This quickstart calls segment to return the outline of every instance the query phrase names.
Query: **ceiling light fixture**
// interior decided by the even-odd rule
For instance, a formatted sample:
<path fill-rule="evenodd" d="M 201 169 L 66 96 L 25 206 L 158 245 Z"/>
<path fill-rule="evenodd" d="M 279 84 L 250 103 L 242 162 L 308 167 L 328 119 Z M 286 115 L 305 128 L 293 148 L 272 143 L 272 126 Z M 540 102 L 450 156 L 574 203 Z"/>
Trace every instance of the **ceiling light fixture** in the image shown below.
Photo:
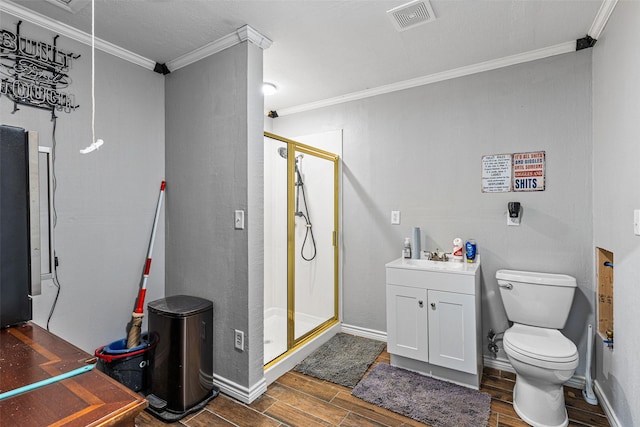
<path fill-rule="evenodd" d="M 266 96 L 272 95 L 276 93 L 278 89 L 276 85 L 272 83 L 266 82 L 264 82 L 262 88 L 263 94 Z"/>

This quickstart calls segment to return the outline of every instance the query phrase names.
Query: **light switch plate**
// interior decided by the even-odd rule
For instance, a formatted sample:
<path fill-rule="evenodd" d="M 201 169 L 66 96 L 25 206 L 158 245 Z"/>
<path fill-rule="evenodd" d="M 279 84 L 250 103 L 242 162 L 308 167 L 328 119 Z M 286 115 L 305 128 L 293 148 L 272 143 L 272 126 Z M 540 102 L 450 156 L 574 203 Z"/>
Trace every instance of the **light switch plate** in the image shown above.
<path fill-rule="evenodd" d="M 640 209 L 635 209 L 634 212 L 634 234 L 638 236 L 640 236 Z"/>
<path fill-rule="evenodd" d="M 245 226 L 244 215 L 244 211 L 242 210 L 235 210 L 234 223 L 234 225 L 235 229 L 239 230 L 243 230 Z"/>
<path fill-rule="evenodd" d="M 400 211 L 396 211 L 391 211 L 391 224 L 395 225 L 399 225 L 400 223 Z"/>

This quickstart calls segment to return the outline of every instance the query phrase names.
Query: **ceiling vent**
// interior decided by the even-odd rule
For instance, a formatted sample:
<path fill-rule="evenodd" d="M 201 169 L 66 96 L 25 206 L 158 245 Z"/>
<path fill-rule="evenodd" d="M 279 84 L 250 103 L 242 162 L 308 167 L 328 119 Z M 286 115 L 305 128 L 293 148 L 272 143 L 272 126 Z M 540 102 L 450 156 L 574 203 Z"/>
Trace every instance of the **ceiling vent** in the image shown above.
<path fill-rule="evenodd" d="M 71 13 L 75 13 L 89 4 L 92 0 L 46 0 L 46 1 L 59 7 Z"/>
<path fill-rule="evenodd" d="M 432 6 L 428 0 L 415 0 L 387 11 L 387 13 L 395 27 L 399 31 L 404 31 L 435 20 L 436 18 Z"/>

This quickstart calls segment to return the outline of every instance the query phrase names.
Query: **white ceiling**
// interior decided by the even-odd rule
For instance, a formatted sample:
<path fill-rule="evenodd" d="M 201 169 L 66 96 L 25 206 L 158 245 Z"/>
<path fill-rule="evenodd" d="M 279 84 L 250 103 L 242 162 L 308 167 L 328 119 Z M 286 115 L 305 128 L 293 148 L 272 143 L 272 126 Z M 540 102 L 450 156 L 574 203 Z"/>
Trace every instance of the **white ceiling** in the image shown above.
<path fill-rule="evenodd" d="M 598 13 L 602 0 L 435 0 L 431 1 L 437 20 L 402 32 L 395 29 L 386 12 L 409 1 L 383 0 L 95 0 L 95 31 L 96 37 L 162 64 L 235 32 L 239 28 L 247 24 L 274 42 L 264 53 L 264 80 L 275 83 L 280 89 L 277 94 L 265 98 L 265 111 L 288 109 L 466 66 L 573 41 L 586 35 Z M 91 33 L 91 5 L 73 14 L 42 0 L 9 0 L 14 3 L 85 32 Z"/>

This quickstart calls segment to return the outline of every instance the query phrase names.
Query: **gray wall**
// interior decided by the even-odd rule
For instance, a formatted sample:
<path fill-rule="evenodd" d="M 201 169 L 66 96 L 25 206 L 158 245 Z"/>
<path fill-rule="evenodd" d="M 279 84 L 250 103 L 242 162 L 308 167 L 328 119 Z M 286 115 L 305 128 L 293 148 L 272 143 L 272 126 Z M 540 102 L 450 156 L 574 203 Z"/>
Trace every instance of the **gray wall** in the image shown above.
<path fill-rule="evenodd" d="M 243 387 L 250 387 L 263 378 L 262 309 L 263 305 L 262 248 L 262 161 L 263 155 L 262 130 L 263 122 L 260 90 L 262 82 L 262 50 L 252 44 L 245 42 L 166 75 L 166 150 L 168 191 L 167 200 L 167 260 L 166 295 L 186 294 L 206 298 L 214 302 L 214 373 Z M 246 210 L 246 230 L 234 230 L 233 212 L 237 209 Z M 247 348 L 243 353 L 234 349 L 234 329 L 245 331 Z"/>
<path fill-rule="evenodd" d="M 640 209 L 640 188 L 638 184 L 638 161 L 640 154 L 638 123 L 640 116 L 640 57 L 637 46 L 637 37 L 640 26 L 640 2 L 620 1 L 616 6 L 604 32 L 594 49 L 593 57 L 594 185 L 594 245 L 614 252 L 614 314 L 615 348 L 611 351 L 597 339 L 595 357 L 597 364 L 596 379 L 614 410 L 620 426 L 640 425 L 640 371 L 637 366 L 640 343 L 638 336 L 640 325 L 637 305 L 640 300 L 640 237 L 633 235 L 633 209 Z"/>
<path fill-rule="evenodd" d="M 56 252 L 60 262 L 58 273 L 62 291 L 50 325 L 51 331 L 91 353 L 99 346 L 124 338 L 138 292 L 153 221 L 160 183 L 164 176 L 164 76 L 96 50 L 96 134 L 106 142 L 99 151 L 84 155 L 78 151 L 91 143 L 91 48 L 62 36 L 57 39 L 58 48 L 82 55 L 73 64 L 70 74 L 72 81 L 68 91 L 74 94 L 80 107 L 71 113 L 57 112 L 56 151 L 55 173 L 57 180 L 56 202 L 57 224 L 55 231 Z M 53 127 L 50 112 L 24 106 L 12 115 L 13 105 L 5 96 L 0 96 L 0 122 L 39 132 L 40 145 L 51 147 Z M 148 281 L 147 302 L 164 296 L 164 216 L 162 214 L 154 249 L 151 275 Z M 50 280 L 43 282 L 43 294 L 34 299 L 34 320 L 44 327 L 56 292 L 55 285 Z M 20 29 L 22 35 L 35 40 L 50 42 L 55 34 L 24 21 Z M 1 28 L 15 32 L 16 18 L 3 12 L 0 16 Z"/>
<path fill-rule="evenodd" d="M 273 119 L 273 132 L 286 137 L 343 128 L 344 247 L 343 320 L 346 324 L 382 331 L 386 330 L 385 303 L 385 263 L 400 256 L 403 238 L 411 235 L 412 226 L 422 227 L 423 248 L 450 250 L 454 237 L 476 238 L 482 259 L 483 337 L 490 328 L 504 332 L 508 324 L 494 277 L 497 269 L 504 268 L 571 274 L 577 278 L 579 287 L 564 334 L 577 343 L 584 356 L 586 324 L 593 321 L 591 159 L 591 53 L 587 50 L 307 112 Z M 481 159 L 483 155 L 532 151 L 546 150 L 547 188 L 544 192 L 487 194 L 481 192 Z M 506 226 L 506 208 L 509 201 L 521 201 L 524 213 L 521 227 Z M 402 225 L 390 225 L 390 210 L 401 210 Z M 577 374 L 585 372 L 582 361 Z"/>

